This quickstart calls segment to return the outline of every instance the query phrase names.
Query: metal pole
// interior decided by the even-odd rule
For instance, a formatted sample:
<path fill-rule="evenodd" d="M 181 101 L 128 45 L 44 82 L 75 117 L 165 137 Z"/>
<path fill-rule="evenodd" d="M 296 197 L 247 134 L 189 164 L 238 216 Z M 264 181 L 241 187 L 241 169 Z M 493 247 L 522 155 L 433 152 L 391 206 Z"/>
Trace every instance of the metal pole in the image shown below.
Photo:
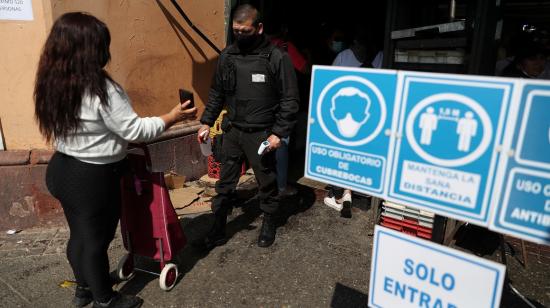
<path fill-rule="evenodd" d="M 455 20 L 456 6 L 456 0 L 450 0 L 450 18 L 450 22 L 453 22 Z"/>
<path fill-rule="evenodd" d="M 530 301 L 529 299 L 528 299 L 515 288 L 510 281 L 508 275 L 508 268 L 506 268 L 506 274 L 505 283 L 507 283 L 513 293 L 514 293 L 524 302 L 531 308 L 537 308 Z M 503 234 L 499 234 L 499 238 L 501 254 L 501 263 L 507 267 L 507 263 L 505 247 L 505 242 Z"/>

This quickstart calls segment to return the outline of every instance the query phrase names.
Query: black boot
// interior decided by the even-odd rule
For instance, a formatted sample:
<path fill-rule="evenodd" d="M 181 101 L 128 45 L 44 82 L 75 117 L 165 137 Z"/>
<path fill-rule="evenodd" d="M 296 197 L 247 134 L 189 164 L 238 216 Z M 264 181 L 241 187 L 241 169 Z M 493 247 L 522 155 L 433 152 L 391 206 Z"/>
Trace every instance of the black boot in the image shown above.
<path fill-rule="evenodd" d="M 214 223 L 212 227 L 205 238 L 200 239 L 197 241 L 193 242 L 193 246 L 194 246 L 203 250 L 210 250 L 218 246 L 224 245 L 227 242 L 226 233 L 227 215 L 228 211 L 224 210 L 218 210 L 215 214 L 215 218 Z"/>
<path fill-rule="evenodd" d="M 258 247 L 268 247 L 272 245 L 275 240 L 276 234 L 276 227 L 275 220 L 273 214 L 263 213 L 263 220 L 261 229 L 258 240 Z"/>

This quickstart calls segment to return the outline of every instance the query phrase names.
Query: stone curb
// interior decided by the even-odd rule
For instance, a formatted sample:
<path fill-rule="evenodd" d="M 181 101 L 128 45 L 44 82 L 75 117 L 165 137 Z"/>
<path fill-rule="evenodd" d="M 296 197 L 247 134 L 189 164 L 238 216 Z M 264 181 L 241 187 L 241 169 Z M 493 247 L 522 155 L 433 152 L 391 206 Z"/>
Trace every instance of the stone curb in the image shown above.
<path fill-rule="evenodd" d="M 29 164 L 30 160 L 30 151 L 28 150 L 9 150 L 7 151 L 0 151 L 0 166 L 8 166 L 25 165 Z"/>
<path fill-rule="evenodd" d="M 35 164 L 48 164 L 50 160 L 54 153 L 54 151 L 52 150 L 48 150 L 34 149 L 36 150 L 31 150 L 30 157 L 30 163 L 34 165 Z"/>

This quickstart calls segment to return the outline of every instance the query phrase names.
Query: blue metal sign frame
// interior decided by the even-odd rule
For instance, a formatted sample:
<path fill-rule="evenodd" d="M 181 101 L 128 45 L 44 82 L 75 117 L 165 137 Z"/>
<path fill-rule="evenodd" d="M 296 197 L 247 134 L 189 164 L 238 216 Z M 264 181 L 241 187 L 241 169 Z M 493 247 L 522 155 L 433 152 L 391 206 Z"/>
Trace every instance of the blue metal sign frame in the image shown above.
<path fill-rule="evenodd" d="M 397 77 L 397 71 L 316 66 L 313 70 L 311 91 L 306 156 L 305 177 L 372 195 L 383 196 L 390 151 L 392 124 L 396 122 L 394 118 Z"/>
<path fill-rule="evenodd" d="M 447 216 L 485 226 L 489 224 L 490 213 L 489 208 L 498 159 L 498 148 L 502 145 L 503 127 L 511 99 L 514 81 L 510 79 L 498 79 L 485 77 L 409 72 L 399 72 L 403 87 L 398 129 L 400 138 L 396 141 L 395 151 L 388 190 L 388 199 L 396 202 L 413 206 Z"/>
<path fill-rule="evenodd" d="M 496 186 L 493 206 L 494 212 L 490 228 L 497 231 L 542 244 L 550 244 L 550 82 L 540 81 L 523 81 L 517 91 L 518 97 L 509 111 L 516 116 L 510 118 L 508 122 L 503 155 L 499 164 L 500 168 L 497 176 L 502 179 L 501 184 Z"/>

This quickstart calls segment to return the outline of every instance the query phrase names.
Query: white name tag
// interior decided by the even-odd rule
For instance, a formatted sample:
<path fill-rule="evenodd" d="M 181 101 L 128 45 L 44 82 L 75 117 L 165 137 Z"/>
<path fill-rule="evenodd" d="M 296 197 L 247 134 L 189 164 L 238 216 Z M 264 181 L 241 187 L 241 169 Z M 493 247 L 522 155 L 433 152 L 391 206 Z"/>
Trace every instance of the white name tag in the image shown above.
<path fill-rule="evenodd" d="M 252 74 L 252 82 L 259 82 L 264 83 L 265 81 L 265 75 L 263 74 Z"/>

